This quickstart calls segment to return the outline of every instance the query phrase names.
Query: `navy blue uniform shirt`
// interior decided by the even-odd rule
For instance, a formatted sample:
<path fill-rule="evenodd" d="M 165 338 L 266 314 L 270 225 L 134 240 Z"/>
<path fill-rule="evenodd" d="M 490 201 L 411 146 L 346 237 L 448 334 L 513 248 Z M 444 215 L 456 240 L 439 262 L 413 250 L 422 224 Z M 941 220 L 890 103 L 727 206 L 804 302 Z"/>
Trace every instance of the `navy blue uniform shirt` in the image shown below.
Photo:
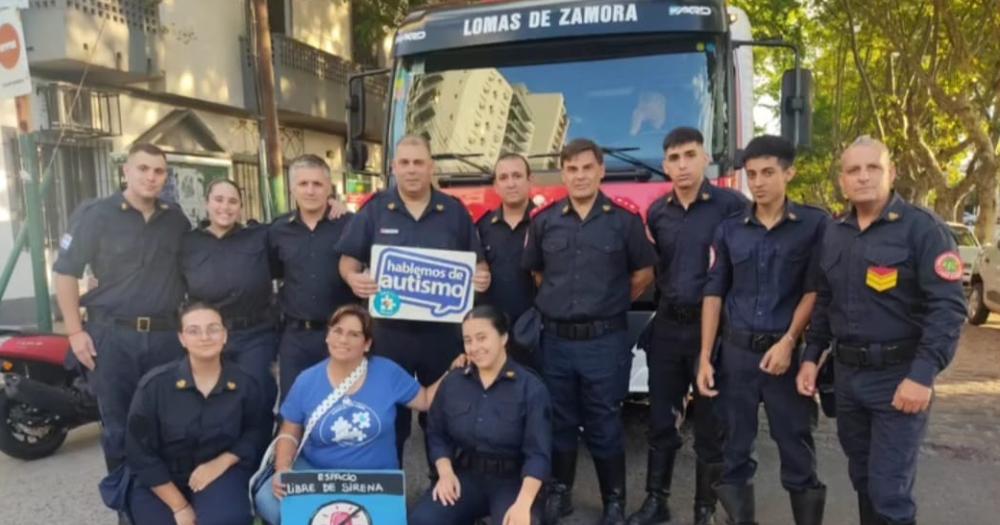
<path fill-rule="evenodd" d="M 715 187 L 706 180 L 700 189 L 697 199 L 685 210 L 673 191 L 656 200 L 649 208 L 647 221 L 659 258 L 657 269 L 656 285 L 660 295 L 659 308 L 664 309 L 667 305 L 684 306 L 701 306 L 709 265 L 709 250 L 717 227 L 724 219 L 738 214 L 746 209 L 748 201 L 743 195 L 731 190 Z"/>
<path fill-rule="evenodd" d="M 183 238 L 181 253 L 181 266 L 189 298 L 194 301 L 202 301 L 220 308 L 224 319 L 259 316 L 267 312 L 272 304 L 272 281 L 268 251 L 268 228 L 263 225 L 256 224 L 245 226 L 237 225 L 219 239 L 206 227 L 200 227 L 187 233 Z"/>
<path fill-rule="evenodd" d="M 954 239 L 947 226 L 931 212 L 908 203 L 894 193 L 880 217 L 862 232 L 853 212 L 828 227 L 821 246 L 817 302 L 807 334 L 807 348 L 804 359 L 814 362 L 833 339 L 849 344 L 861 345 L 914 341 L 919 345 L 908 378 L 929 387 L 937 374 L 949 364 L 954 355 L 966 313 L 964 294 L 961 281 L 962 267 Z"/>
<path fill-rule="evenodd" d="M 335 220 L 328 219 L 328 211 L 324 211 L 323 216 L 312 231 L 303 223 L 298 212 L 283 215 L 273 221 L 268 230 L 271 269 L 274 276 L 281 280 L 279 302 L 284 316 L 303 321 L 326 321 L 339 306 L 358 301 L 340 275 L 338 267 L 340 254 L 335 248 L 352 221 L 353 215 L 347 214 Z"/>
<path fill-rule="evenodd" d="M 542 283 L 534 303 L 545 317 L 560 321 L 594 320 L 610 318 L 625 313 L 631 305 L 631 273 L 656 264 L 656 254 L 646 235 L 641 217 L 611 200 L 603 192 L 599 192 L 596 200 L 585 220 L 581 220 L 567 198 L 558 201 L 536 213 L 531 222 L 522 262 L 524 269 L 543 273 Z"/>
<path fill-rule="evenodd" d="M 338 252 L 354 258 L 366 265 L 370 265 L 371 247 L 375 244 L 407 247 L 476 252 L 478 261 L 483 259 L 483 253 L 479 238 L 468 211 L 459 200 L 443 193 L 436 189 L 432 189 L 431 199 L 421 217 L 415 219 L 407 210 L 396 188 L 390 187 L 377 193 L 361 208 L 344 237 L 337 245 Z"/>
<path fill-rule="evenodd" d="M 535 282 L 530 272 L 522 268 L 521 263 L 523 256 L 525 240 L 530 222 L 530 214 L 534 207 L 530 202 L 521 221 L 513 228 L 504 220 L 502 207 L 483 216 L 476 224 L 491 274 L 491 286 L 482 297 L 486 303 L 496 306 L 506 313 L 512 323 L 533 304 L 536 291 Z"/>
<path fill-rule="evenodd" d="M 818 263 L 818 247 L 829 219 L 826 213 L 818 208 L 798 204 L 788 200 L 785 205 L 784 217 L 769 230 L 755 217 L 753 205 L 748 206 L 743 214 L 724 220 L 717 229 L 712 247 L 714 255 L 703 295 L 724 297 L 724 315 L 727 328 L 741 332 L 764 333 L 778 333 L 786 331 L 790 325 L 796 308 L 804 294 L 815 291 L 815 279 Z"/>
<path fill-rule="evenodd" d="M 427 435 L 430 461 L 446 457 L 454 459 L 459 451 L 478 453 L 484 456 L 522 461 L 521 475 L 547 480 L 550 467 L 551 441 L 551 420 L 549 395 L 541 379 L 509 357 L 501 372 L 488 389 L 484 389 L 475 366 L 449 372 L 442 381 L 429 412 Z"/>
<path fill-rule="evenodd" d="M 270 437 L 271 423 L 269 409 L 260 386 L 236 364 L 224 359 L 219 380 L 206 398 L 196 388 L 189 359 L 184 358 L 153 369 L 143 377 L 138 386 L 129 411 L 126 438 L 126 461 L 142 486 L 154 487 L 171 481 L 185 487 L 194 468 L 228 451 L 240 458 L 239 465 L 251 471 L 255 469 Z"/>
<path fill-rule="evenodd" d="M 57 273 L 80 278 L 86 266 L 90 265 L 98 286 L 83 295 L 80 302 L 91 313 L 119 317 L 165 317 L 174 315 L 184 295 L 184 284 L 180 273 L 179 256 L 182 235 L 191 229 L 191 223 L 176 204 L 157 201 L 153 215 L 146 222 L 142 213 L 128 204 L 122 193 L 118 192 L 111 196 L 82 204 L 71 216 L 69 231 L 61 238 L 59 256 L 52 269 Z"/>

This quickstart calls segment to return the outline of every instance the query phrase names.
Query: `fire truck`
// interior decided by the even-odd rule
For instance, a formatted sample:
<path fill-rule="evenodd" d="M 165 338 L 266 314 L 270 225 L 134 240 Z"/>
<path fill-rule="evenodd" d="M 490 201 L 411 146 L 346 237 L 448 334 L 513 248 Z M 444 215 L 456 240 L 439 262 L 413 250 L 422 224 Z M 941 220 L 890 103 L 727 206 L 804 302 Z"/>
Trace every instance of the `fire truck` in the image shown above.
<path fill-rule="evenodd" d="M 566 196 L 559 179 L 558 152 L 569 139 L 583 137 L 596 141 L 605 153 L 606 177 L 601 189 L 610 196 L 627 198 L 638 205 L 644 217 L 650 204 L 670 190 L 669 177 L 662 171 L 662 139 L 673 127 L 690 126 L 701 130 L 713 160 L 707 176 L 713 183 L 745 191 L 744 177 L 739 169 L 739 151 L 753 135 L 754 86 L 752 46 L 787 48 L 793 54 L 795 67 L 784 73 L 780 97 L 782 134 L 800 146 L 808 145 L 811 123 L 809 106 L 811 74 L 801 67 L 797 49 L 781 41 L 752 41 L 749 18 L 739 9 L 726 6 L 724 1 L 652 0 L 618 1 L 523 0 L 428 7 L 410 12 L 395 34 L 391 69 L 356 74 L 349 80 L 349 163 L 356 172 L 370 167 L 365 139 L 373 122 L 365 107 L 385 103 L 386 123 L 379 131 L 385 152 L 376 171 L 392 185 L 389 167 L 393 145 L 406 134 L 421 134 L 431 142 L 438 188 L 461 199 L 475 219 L 502 204 L 491 186 L 490 171 L 500 153 L 518 152 L 530 160 L 535 186 L 532 200 L 537 206 Z M 635 302 L 629 316 L 630 333 L 636 343 L 631 389 L 636 395 L 648 391 L 642 336 L 656 307 L 651 293 Z M 387 100 L 366 99 L 366 84 L 375 75 L 389 75 Z"/>

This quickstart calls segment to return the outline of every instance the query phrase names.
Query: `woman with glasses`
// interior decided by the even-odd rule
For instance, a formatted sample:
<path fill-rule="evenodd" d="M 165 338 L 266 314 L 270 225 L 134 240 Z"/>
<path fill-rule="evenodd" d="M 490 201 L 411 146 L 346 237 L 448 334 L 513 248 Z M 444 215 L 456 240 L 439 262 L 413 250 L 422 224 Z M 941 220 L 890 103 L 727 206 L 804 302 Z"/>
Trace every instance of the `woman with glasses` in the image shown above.
<path fill-rule="evenodd" d="M 268 229 L 265 225 L 240 223 L 243 210 L 242 193 L 233 181 L 217 178 L 208 185 L 206 208 L 208 219 L 185 235 L 182 242 L 180 260 L 189 300 L 209 303 L 217 306 L 224 317 L 229 331 L 227 357 L 237 363 L 253 376 L 264 389 L 267 401 L 262 407 L 272 407 L 277 395 L 277 386 L 271 372 L 271 365 L 277 353 L 278 341 L 273 304 L 272 272 L 268 255 Z"/>
<path fill-rule="evenodd" d="M 227 332 L 220 311 L 203 303 L 194 303 L 181 308 L 179 338 L 187 353 L 185 358 L 153 369 L 140 381 L 128 415 L 126 439 L 126 463 L 134 479 L 129 498 L 129 507 L 134 523 L 145 525 L 239 525 L 252 523 L 251 509 L 246 497 L 246 487 L 270 435 L 270 420 L 266 410 L 260 410 L 265 397 L 256 380 L 236 364 L 221 358 L 227 339 Z"/>
<path fill-rule="evenodd" d="M 397 405 L 424 412 L 428 410 L 439 380 L 428 388 L 421 387 L 414 376 L 387 358 L 367 356 L 372 344 L 372 319 L 365 308 L 352 304 L 340 307 L 329 320 L 326 341 L 330 357 L 302 372 L 295 381 L 281 408 L 282 424 L 275 442 L 274 465 L 275 475 L 261 486 L 255 496 L 257 512 L 270 525 L 280 524 L 280 500 L 286 495 L 280 474 L 293 470 L 334 469 L 394 470 L 400 468 L 396 450 L 396 435 L 395 426 Z M 308 436 L 302 437 L 307 427 L 314 428 Z M 296 457 L 302 440 L 301 454 Z"/>

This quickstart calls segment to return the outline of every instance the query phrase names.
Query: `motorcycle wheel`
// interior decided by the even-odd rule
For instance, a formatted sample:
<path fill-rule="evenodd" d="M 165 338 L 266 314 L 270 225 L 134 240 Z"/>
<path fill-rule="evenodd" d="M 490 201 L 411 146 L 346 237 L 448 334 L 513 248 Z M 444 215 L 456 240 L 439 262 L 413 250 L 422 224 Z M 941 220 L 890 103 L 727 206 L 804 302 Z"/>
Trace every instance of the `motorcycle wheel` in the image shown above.
<path fill-rule="evenodd" d="M 0 451 L 12 457 L 23 460 L 34 460 L 49 456 L 57 450 L 64 442 L 68 433 L 68 428 L 58 423 L 38 424 L 39 420 L 48 419 L 44 413 L 33 407 L 9 399 L 0 390 Z"/>

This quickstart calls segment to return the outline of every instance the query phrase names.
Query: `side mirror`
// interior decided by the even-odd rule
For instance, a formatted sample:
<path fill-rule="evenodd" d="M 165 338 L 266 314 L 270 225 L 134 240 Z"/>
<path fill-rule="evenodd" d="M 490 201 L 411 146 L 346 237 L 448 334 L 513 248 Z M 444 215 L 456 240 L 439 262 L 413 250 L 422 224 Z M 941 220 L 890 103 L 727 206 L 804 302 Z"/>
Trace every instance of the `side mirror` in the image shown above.
<path fill-rule="evenodd" d="M 347 103 L 349 136 L 352 141 L 360 140 L 364 134 L 365 130 L 366 115 L 365 106 L 365 86 L 364 82 L 365 76 L 357 75 L 359 76 L 351 76 L 348 81 L 348 99 Z"/>
<path fill-rule="evenodd" d="M 813 78 L 811 70 L 798 68 L 785 71 L 782 78 L 781 101 L 781 132 L 783 137 L 791 142 L 798 148 L 809 147 L 811 143 L 812 127 L 812 94 Z"/>
<path fill-rule="evenodd" d="M 349 142 L 346 153 L 348 165 L 350 166 L 352 170 L 357 172 L 364 171 L 366 168 L 369 156 L 368 146 L 361 141 L 352 139 Z"/>

